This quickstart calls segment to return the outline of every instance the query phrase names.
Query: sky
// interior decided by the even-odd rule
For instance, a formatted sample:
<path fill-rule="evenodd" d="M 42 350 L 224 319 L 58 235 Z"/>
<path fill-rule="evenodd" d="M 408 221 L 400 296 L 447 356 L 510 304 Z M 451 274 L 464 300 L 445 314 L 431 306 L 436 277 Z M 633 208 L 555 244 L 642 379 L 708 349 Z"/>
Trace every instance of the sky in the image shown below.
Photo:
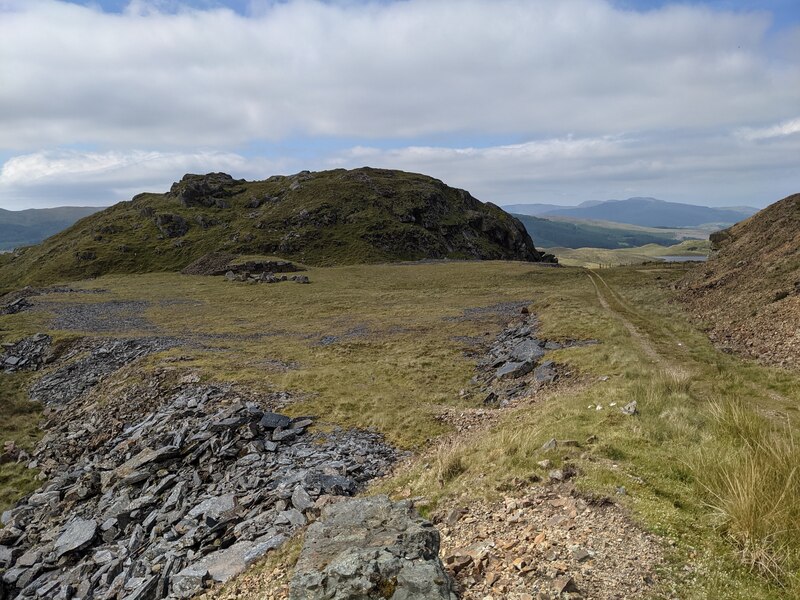
<path fill-rule="evenodd" d="M 611 0 L 0 0 L 0 208 L 18 209 L 68 205 L 109 205 L 144 191 L 165 191 L 185 173 L 226 172 L 238 178 L 256 179 L 308 170 L 373 166 L 426 173 L 496 204 L 543 203 L 570 205 L 584 201 L 643 196 L 715 206 L 764 206 L 800 190 L 800 0 L 721 0 L 717 1 Z"/>

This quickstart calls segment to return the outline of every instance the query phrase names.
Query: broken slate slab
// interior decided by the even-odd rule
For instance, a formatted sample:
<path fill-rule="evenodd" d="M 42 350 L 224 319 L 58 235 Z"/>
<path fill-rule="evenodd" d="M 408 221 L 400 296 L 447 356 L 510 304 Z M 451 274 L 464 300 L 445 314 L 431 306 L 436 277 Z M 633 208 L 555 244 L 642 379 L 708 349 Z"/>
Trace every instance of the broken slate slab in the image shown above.
<path fill-rule="evenodd" d="M 91 544 L 95 536 L 97 529 L 97 522 L 90 520 L 76 519 L 67 525 L 64 531 L 56 541 L 54 547 L 54 552 L 58 558 L 70 552 L 78 551 Z"/>
<path fill-rule="evenodd" d="M 315 502 L 311 498 L 307 491 L 300 485 L 297 485 L 294 490 L 291 497 L 291 500 L 293 507 L 302 513 L 314 506 Z"/>
<path fill-rule="evenodd" d="M 187 580 L 190 574 L 197 578 L 206 572 L 213 581 L 223 583 L 242 572 L 249 566 L 271 551 L 279 547 L 287 538 L 281 534 L 267 538 L 254 541 L 243 541 L 237 542 L 223 551 L 212 554 L 177 574 L 176 578 L 184 576 Z M 183 583 L 188 587 L 188 580 Z"/>
<path fill-rule="evenodd" d="M 266 412 L 262 417 L 259 424 L 262 428 L 267 429 L 288 428 L 291 423 L 291 418 L 277 413 Z"/>
<path fill-rule="evenodd" d="M 514 378 L 522 377 L 531 371 L 533 367 L 533 362 L 507 362 L 496 371 L 495 375 L 496 379 Z"/>
<path fill-rule="evenodd" d="M 528 339 L 517 344 L 512 350 L 510 356 L 511 360 L 515 362 L 525 362 L 529 361 L 534 362 L 546 354 L 539 344 L 538 340 Z"/>
<path fill-rule="evenodd" d="M 534 371 L 534 379 L 539 383 L 551 383 L 556 380 L 557 374 L 553 361 L 547 361 L 538 366 Z"/>
<path fill-rule="evenodd" d="M 236 504 L 234 492 L 226 495 L 206 499 L 192 509 L 188 514 L 191 518 L 196 518 L 200 516 L 209 517 L 216 519 L 222 514 L 234 509 Z"/>

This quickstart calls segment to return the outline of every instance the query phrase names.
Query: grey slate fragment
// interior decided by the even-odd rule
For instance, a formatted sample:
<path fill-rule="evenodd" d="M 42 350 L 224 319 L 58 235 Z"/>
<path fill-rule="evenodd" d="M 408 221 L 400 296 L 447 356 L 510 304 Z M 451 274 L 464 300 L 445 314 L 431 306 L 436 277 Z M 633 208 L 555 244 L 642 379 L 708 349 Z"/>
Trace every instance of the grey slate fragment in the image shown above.
<path fill-rule="evenodd" d="M 59 558 L 65 554 L 81 550 L 90 544 L 94 538 L 97 530 L 97 523 L 93 520 L 77 519 L 68 524 L 66 528 L 56 541 L 54 547 L 55 555 Z"/>
<path fill-rule="evenodd" d="M 235 494 L 231 493 L 222 496 L 210 498 L 202 502 L 189 511 L 188 516 L 192 517 L 209 516 L 217 518 L 224 513 L 234 509 L 236 504 L 235 499 Z"/>
<path fill-rule="evenodd" d="M 515 362 L 534 362 L 540 358 L 545 354 L 544 350 L 539 346 L 538 340 L 528 339 L 517 344 L 512 350 L 510 356 L 511 360 Z"/>
<path fill-rule="evenodd" d="M 294 490 L 291 497 L 292 504 L 297 511 L 304 512 L 314 506 L 314 502 L 311 498 L 308 493 L 301 485 L 297 485 Z"/>
<path fill-rule="evenodd" d="M 495 376 L 497 379 L 512 378 L 518 378 L 523 376 L 530 372 L 533 368 L 533 362 L 508 362 L 495 371 Z"/>
<path fill-rule="evenodd" d="M 630 416 L 635 415 L 638 411 L 638 405 L 635 399 L 620 409 L 622 413 Z"/>
<path fill-rule="evenodd" d="M 289 417 L 275 413 L 267 412 L 262 417 L 259 423 L 262 428 L 268 429 L 285 428 L 291 425 L 291 420 Z"/>

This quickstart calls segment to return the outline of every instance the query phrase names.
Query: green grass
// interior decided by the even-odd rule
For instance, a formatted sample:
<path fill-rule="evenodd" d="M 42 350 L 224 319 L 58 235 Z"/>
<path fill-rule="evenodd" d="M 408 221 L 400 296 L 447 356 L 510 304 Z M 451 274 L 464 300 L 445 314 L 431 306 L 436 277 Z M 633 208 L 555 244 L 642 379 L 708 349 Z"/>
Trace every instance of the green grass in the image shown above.
<path fill-rule="evenodd" d="M 0 375 L 0 444 L 10 441 L 14 442 L 20 447 L 28 451 L 32 450 L 40 435 L 37 424 L 41 409 L 39 404 L 27 400 L 26 390 L 30 377 L 23 374 Z M 0 511 L 5 510 L 17 499 L 39 486 L 36 480 L 37 471 L 28 469 L 24 464 L 14 462 L 0 465 Z"/>
<path fill-rule="evenodd" d="M 583 269 L 556 269 L 521 263 L 485 262 L 309 268 L 310 284 L 245 285 L 215 278 L 161 274 L 106 277 L 80 285 L 110 290 L 106 295 L 57 295 L 47 300 L 67 303 L 135 299 L 151 303 L 144 315 L 165 334 L 187 335 L 208 346 L 170 350 L 191 358 L 172 365 L 202 371 L 205 381 L 230 381 L 264 391 L 290 389 L 302 399 L 286 409 L 290 414 L 317 414 L 322 428 L 336 424 L 376 428 L 401 447 L 419 450 L 420 458 L 411 468 L 380 484 L 379 490 L 428 496 L 434 505 L 451 497 L 497 497 L 511 480 L 546 475 L 536 463 L 544 458 L 578 467 L 578 485 L 588 493 L 613 496 L 628 507 L 642 526 L 672 541 L 662 595 L 683 598 L 797 598 L 798 506 L 796 437 L 800 378 L 794 373 L 763 367 L 717 351 L 674 304 L 671 284 L 688 267 L 653 265 L 602 270 L 595 283 Z M 436 417 L 444 407 L 479 407 L 481 397 L 471 383 L 474 361 L 463 354 L 467 335 L 492 340 L 507 318 L 464 310 L 526 300 L 540 319 L 542 336 L 552 339 L 597 339 L 599 344 L 560 350 L 550 356 L 576 373 L 575 385 L 503 414 L 496 426 L 476 436 L 456 436 Z M 40 328 L 42 323 L 24 312 L 0 322 L 10 333 Z M 578 440 L 579 445 L 544 454 L 541 445 L 550 438 Z M 617 408 L 635 399 L 640 413 L 631 418 Z M 684 583 L 686 563 L 696 570 L 691 584 Z M 322 336 L 338 336 L 337 344 L 319 345 Z M 295 365 L 291 370 L 276 368 L 275 360 Z M 614 494 L 618 485 L 628 488 L 625 497 Z M 609 308 L 600 304 L 595 284 Z"/>

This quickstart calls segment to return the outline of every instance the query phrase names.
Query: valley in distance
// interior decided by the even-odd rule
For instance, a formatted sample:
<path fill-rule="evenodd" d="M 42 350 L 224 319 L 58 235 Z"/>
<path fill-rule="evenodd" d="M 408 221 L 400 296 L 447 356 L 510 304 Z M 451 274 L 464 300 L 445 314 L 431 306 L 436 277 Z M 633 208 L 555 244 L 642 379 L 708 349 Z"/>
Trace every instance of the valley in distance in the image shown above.
<path fill-rule="evenodd" d="M 224 173 L 188 174 L 162 193 L 146 192 L 102 210 L 0 215 L 7 252 L 0 255 L 0 442 L 0 599 L 311 599 L 528 600 L 640 598 L 800 598 L 800 448 L 797 444 L 800 391 L 800 194 L 776 200 L 765 209 L 718 209 L 639 198 L 566 207 L 519 205 L 501 208 L 425 175 L 363 167 L 243 180 Z"/>

